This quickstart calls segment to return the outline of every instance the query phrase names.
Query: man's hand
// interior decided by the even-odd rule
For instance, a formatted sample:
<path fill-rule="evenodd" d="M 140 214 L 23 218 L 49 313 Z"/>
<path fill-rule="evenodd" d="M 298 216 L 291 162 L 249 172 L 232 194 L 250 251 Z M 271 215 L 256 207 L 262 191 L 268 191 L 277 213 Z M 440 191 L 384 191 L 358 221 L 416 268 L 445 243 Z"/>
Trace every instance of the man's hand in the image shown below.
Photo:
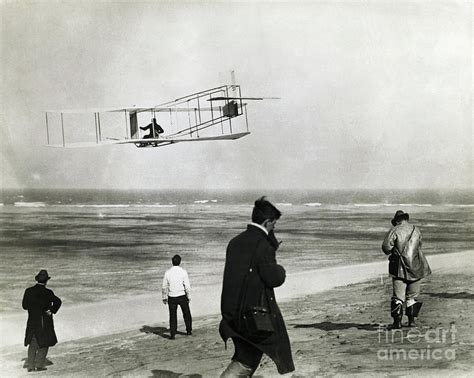
<path fill-rule="evenodd" d="M 164 305 L 167 305 L 168 304 L 168 300 L 167 299 L 163 299 L 162 301 Z"/>
<path fill-rule="evenodd" d="M 52 312 L 49 310 L 47 310 L 46 313 L 48 316 L 52 316 Z"/>

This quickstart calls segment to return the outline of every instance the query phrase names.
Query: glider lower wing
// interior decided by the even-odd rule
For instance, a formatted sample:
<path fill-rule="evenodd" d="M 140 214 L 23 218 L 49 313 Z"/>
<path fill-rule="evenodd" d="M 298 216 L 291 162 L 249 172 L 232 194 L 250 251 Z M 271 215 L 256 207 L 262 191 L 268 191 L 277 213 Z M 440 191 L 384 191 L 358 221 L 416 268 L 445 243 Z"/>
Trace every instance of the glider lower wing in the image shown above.
<path fill-rule="evenodd" d="M 241 133 L 237 133 L 217 136 L 207 137 L 185 138 L 158 138 L 152 139 L 154 138 L 142 139 L 130 139 L 118 141 L 114 141 L 114 144 L 146 143 L 163 144 L 169 144 L 183 142 L 211 141 L 222 140 L 232 140 L 239 139 L 251 133 L 249 132 L 243 132 Z"/>
<path fill-rule="evenodd" d="M 96 143 L 69 143 L 64 145 L 60 144 L 51 144 L 47 147 L 66 148 L 78 148 L 99 147 L 120 144 L 136 144 L 155 145 L 156 147 L 183 142 L 215 141 L 224 140 L 233 140 L 238 139 L 250 134 L 250 132 L 243 132 L 241 133 L 236 133 L 232 134 L 208 137 L 184 138 L 165 138 L 167 137 L 159 138 L 136 139 L 114 140 L 107 140 Z"/>

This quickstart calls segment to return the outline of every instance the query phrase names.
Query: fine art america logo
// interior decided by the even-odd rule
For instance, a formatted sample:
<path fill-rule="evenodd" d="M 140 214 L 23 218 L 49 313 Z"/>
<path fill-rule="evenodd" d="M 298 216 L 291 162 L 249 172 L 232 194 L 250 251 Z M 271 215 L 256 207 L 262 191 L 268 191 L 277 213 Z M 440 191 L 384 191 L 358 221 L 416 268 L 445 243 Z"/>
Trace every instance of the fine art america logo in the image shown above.
<path fill-rule="evenodd" d="M 456 341 L 456 329 L 455 324 L 451 324 L 449 329 L 445 329 L 441 327 L 424 331 L 417 328 L 412 328 L 405 332 L 401 329 L 388 329 L 384 326 L 379 326 L 378 331 L 378 342 L 380 346 L 377 352 L 377 359 L 381 361 L 388 361 L 431 360 L 436 361 L 443 360 L 452 361 L 456 359 L 456 350 L 452 347 Z"/>

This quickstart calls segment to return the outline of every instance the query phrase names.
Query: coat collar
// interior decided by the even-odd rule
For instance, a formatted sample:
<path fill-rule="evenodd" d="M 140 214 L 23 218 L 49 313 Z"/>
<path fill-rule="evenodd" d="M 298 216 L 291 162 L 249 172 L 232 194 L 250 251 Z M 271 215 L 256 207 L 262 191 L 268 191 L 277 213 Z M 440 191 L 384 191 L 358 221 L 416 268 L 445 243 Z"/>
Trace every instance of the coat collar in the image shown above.
<path fill-rule="evenodd" d="M 266 238 L 268 237 L 268 233 L 263 229 L 264 228 L 253 223 L 249 224 L 248 223 L 247 230 L 249 230 L 255 232 L 256 232 L 262 235 Z"/>

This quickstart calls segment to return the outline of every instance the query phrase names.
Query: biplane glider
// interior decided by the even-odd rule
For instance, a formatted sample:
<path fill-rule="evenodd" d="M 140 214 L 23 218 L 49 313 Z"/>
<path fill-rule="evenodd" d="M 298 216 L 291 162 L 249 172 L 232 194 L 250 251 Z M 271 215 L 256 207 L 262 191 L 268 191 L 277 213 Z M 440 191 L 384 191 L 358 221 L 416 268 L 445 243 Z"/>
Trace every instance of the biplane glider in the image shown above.
<path fill-rule="evenodd" d="M 158 147 L 183 142 L 233 140 L 238 139 L 250 134 L 248 124 L 247 110 L 245 100 L 263 100 L 263 97 L 242 97 L 240 85 L 225 85 L 199 92 L 165 103 L 150 107 L 130 107 L 115 109 L 79 111 L 79 110 L 46 111 L 46 129 L 48 146 L 65 148 L 100 146 L 118 144 L 133 144 L 137 147 Z"/>

